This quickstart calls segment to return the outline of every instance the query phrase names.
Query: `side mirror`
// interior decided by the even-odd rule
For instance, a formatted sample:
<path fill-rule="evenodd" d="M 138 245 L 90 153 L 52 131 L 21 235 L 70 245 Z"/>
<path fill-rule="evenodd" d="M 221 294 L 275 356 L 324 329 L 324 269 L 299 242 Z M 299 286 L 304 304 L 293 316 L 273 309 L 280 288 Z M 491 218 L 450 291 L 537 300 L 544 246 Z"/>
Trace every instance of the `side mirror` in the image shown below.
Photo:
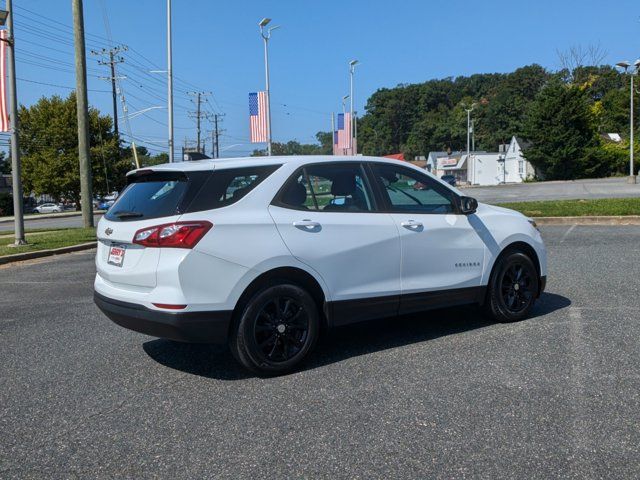
<path fill-rule="evenodd" d="M 471 197 L 463 196 L 459 198 L 459 207 L 462 214 L 468 215 L 476 212 L 478 207 L 478 203 L 476 199 Z"/>

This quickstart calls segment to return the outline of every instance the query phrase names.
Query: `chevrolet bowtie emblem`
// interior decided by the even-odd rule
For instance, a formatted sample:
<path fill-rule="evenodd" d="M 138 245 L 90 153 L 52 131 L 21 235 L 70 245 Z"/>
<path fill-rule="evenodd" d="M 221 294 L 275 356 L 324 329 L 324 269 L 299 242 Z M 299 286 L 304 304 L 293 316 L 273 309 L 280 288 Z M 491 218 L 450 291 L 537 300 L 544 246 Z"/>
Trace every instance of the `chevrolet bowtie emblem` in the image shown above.
<path fill-rule="evenodd" d="M 108 229 L 105 229 L 104 233 L 108 236 L 112 234 L 113 232 L 114 231 L 110 228 L 106 228 Z"/>

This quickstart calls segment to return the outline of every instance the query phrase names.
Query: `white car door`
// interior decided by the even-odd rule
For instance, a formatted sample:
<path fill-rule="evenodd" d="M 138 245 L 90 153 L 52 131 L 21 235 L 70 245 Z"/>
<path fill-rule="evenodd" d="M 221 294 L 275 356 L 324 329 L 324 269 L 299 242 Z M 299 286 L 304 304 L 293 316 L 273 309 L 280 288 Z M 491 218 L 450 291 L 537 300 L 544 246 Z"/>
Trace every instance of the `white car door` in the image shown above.
<path fill-rule="evenodd" d="M 293 174 L 280 191 L 269 210 L 286 245 L 294 257 L 310 267 L 322 277 L 330 290 L 333 315 L 337 324 L 353 322 L 397 313 L 400 288 L 400 242 L 398 232 L 393 220 L 388 214 L 377 212 L 375 200 L 360 163 L 326 162 L 320 164 L 310 164 Z"/>
<path fill-rule="evenodd" d="M 401 313 L 407 313 L 435 306 L 445 306 L 476 301 L 481 293 L 480 284 L 482 278 L 485 250 L 484 242 L 470 223 L 468 216 L 458 213 L 455 193 L 427 175 L 406 167 L 372 162 L 371 166 L 379 190 L 387 209 L 399 229 L 402 255 L 401 270 L 402 295 L 401 300 Z"/>

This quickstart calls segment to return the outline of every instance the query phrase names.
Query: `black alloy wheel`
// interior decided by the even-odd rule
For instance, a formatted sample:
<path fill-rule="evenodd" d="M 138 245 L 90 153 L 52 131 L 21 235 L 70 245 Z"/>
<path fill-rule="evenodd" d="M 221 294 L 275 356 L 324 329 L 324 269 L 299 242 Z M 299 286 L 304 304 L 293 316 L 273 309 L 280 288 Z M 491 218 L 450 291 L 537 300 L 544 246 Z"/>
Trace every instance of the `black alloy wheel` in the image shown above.
<path fill-rule="evenodd" d="M 522 320 L 527 317 L 535 302 L 539 291 L 539 274 L 531 258 L 523 252 L 514 250 L 503 254 L 494 267 L 489 282 L 484 307 L 487 314 L 493 319 L 499 322 L 510 322 Z"/>
<path fill-rule="evenodd" d="M 535 294 L 532 289 L 533 281 L 532 273 L 527 267 L 521 263 L 513 263 L 502 273 L 501 287 L 502 299 L 507 309 L 511 312 L 516 314 L 527 308 Z"/>
<path fill-rule="evenodd" d="M 262 375 L 276 375 L 285 373 L 294 369 L 306 358 L 315 345 L 319 333 L 320 323 L 320 315 L 318 305 L 307 291 L 301 287 L 283 282 L 259 291 L 247 302 L 230 333 L 229 345 L 234 356 L 244 367 L 255 373 Z"/>
<path fill-rule="evenodd" d="M 257 314 L 254 325 L 254 340 L 265 359 L 274 362 L 285 362 L 293 358 L 301 351 L 309 334 L 309 317 L 306 312 L 304 306 L 293 298 L 285 296 L 277 296 L 268 300 Z"/>

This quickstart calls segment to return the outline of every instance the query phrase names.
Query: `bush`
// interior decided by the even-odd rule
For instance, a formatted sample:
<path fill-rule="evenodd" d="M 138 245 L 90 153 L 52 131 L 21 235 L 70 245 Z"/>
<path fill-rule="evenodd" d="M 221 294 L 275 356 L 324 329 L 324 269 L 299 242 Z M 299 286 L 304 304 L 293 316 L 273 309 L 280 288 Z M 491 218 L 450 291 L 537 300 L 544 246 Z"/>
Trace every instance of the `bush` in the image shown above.
<path fill-rule="evenodd" d="M 0 216 L 9 216 L 13 215 L 13 202 L 12 195 L 8 193 L 0 193 Z"/>

